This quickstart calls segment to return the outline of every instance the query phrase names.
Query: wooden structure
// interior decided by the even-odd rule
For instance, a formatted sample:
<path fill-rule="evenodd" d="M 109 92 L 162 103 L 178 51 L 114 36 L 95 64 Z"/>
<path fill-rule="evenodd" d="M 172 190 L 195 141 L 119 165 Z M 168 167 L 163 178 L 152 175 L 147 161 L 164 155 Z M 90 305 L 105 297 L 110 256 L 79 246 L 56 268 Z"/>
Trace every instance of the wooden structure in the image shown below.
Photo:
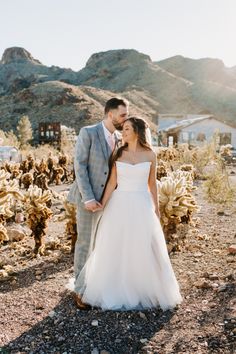
<path fill-rule="evenodd" d="M 54 143 L 59 144 L 61 139 L 61 124 L 58 122 L 43 122 L 39 123 L 38 134 L 39 132 L 39 142 L 40 144 L 45 143 Z"/>

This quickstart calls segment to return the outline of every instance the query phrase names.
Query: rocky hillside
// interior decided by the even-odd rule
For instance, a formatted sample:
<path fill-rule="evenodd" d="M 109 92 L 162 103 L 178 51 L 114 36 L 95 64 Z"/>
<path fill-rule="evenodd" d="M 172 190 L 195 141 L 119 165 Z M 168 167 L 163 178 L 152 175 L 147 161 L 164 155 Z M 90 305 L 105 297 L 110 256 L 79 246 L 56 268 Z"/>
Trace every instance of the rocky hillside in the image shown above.
<path fill-rule="evenodd" d="M 114 96 L 114 93 L 98 89 L 91 87 L 70 85 L 59 81 L 48 81 L 34 84 L 29 87 L 9 95 L 0 96 L 0 126 L 2 130 L 16 129 L 20 117 L 24 114 L 28 115 L 36 134 L 37 128 L 39 122 L 48 121 L 60 122 L 74 128 L 78 132 L 81 127 L 85 125 L 90 125 L 95 123 L 102 119 L 105 101 Z M 130 113 L 144 117 L 150 124 L 154 131 L 156 128 L 152 121 L 152 110 L 148 113 L 141 109 L 131 103 L 130 109 Z"/>
<path fill-rule="evenodd" d="M 0 62 L 0 122 L 2 129 L 15 129 L 18 121 L 22 114 L 28 114 L 34 128 L 37 128 L 38 122 L 52 120 L 62 122 L 73 127 L 78 131 L 82 125 L 95 123 L 103 117 L 103 107 L 106 100 L 115 95 L 119 94 L 131 101 L 131 114 L 138 114 L 155 123 L 158 113 L 195 113 L 206 112 L 213 113 L 218 117 L 236 124 L 235 114 L 236 108 L 236 67 L 230 69 L 225 67 L 221 60 L 209 59 L 194 60 L 178 56 L 157 62 L 152 62 L 149 56 L 133 50 L 114 50 L 93 54 L 83 69 L 77 72 L 53 66 L 48 68 L 23 48 L 14 47 L 6 49 Z"/>
<path fill-rule="evenodd" d="M 78 72 L 79 79 L 79 83 L 116 91 L 125 91 L 142 90 L 158 103 L 158 111 L 161 113 L 200 113 L 204 111 L 210 112 L 217 117 L 231 122 L 236 124 L 235 114 L 236 108 L 236 72 L 235 67 L 231 68 L 226 68 L 221 60 L 215 59 L 202 59 L 196 60 L 185 58 L 178 56 L 157 62 L 152 62 L 149 57 L 134 50 L 114 50 L 95 54 L 91 56 L 87 63 L 85 68 Z"/>

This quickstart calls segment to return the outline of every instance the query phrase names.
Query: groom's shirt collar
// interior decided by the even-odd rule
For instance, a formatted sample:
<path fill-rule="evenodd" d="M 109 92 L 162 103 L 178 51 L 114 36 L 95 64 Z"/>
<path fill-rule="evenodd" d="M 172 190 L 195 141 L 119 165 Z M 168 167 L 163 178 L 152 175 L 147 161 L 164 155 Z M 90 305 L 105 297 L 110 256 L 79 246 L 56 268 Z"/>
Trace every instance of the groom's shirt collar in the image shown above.
<path fill-rule="evenodd" d="M 107 142 L 110 136 L 111 136 L 113 140 L 114 139 L 115 141 L 115 132 L 113 133 L 110 132 L 105 126 L 104 122 L 102 120 L 102 124 L 104 132 L 104 134 Z"/>

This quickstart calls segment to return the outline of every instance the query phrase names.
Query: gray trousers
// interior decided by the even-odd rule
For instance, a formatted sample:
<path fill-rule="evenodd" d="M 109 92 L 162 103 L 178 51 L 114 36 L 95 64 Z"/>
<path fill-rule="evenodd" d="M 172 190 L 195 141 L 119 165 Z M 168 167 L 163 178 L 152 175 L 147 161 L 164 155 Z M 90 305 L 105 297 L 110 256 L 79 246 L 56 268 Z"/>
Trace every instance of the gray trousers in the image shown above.
<path fill-rule="evenodd" d="M 75 283 L 88 257 L 94 248 L 95 244 L 95 240 L 98 223 L 101 217 L 102 213 L 101 211 L 94 212 L 88 211 L 84 208 L 84 203 L 77 204 L 77 240 L 75 245 L 74 262 L 74 267 Z"/>

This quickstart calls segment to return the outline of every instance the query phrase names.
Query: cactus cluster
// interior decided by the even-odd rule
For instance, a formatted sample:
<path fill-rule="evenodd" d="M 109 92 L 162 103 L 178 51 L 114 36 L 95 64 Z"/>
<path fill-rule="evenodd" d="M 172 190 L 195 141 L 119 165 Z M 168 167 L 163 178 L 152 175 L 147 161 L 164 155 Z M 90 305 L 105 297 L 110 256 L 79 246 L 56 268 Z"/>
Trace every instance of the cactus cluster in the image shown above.
<path fill-rule="evenodd" d="M 6 220 L 10 218 L 14 215 L 14 211 L 13 211 L 16 199 L 17 200 L 23 200 L 23 194 L 19 191 L 19 187 L 17 181 L 18 180 L 9 180 L 6 178 L 7 174 L 4 170 L 0 170 L 0 243 L 8 240 L 8 238 L 6 230 L 4 226 L 6 222 Z"/>
<path fill-rule="evenodd" d="M 35 243 L 34 254 L 43 254 L 45 249 L 44 241 L 44 237 L 46 233 L 46 229 L 48 224 L 48 220 L 52 217 L 52 212 L 47 205 L 47 204 L 51 202 L 52 195 L 50 191 L 44 191 L 36 186 L 30 186 L 28 190 L 25 195 L 25 207 L 27 214 L 26 220 L 29 227 L 32 231 L 32 236 L 34 237 Z"/>
<path fill-rule="evenodd" d="M 177 225 L 183 222 L 189 223 L 191 219 L 193 213 L 199 210 L 199 208 L 196 203 L 195 199 L 191 193 L 195 187 L 193 186 L 193 182 L 191 172 L 178 170 L 170 173 L 165 177 L 163 177 L 159 183 L 159 197 L 161 218 L 161 222 L 163 226 L 165 233 L 168 239 L 168 234 L 176 232 Z"/>

